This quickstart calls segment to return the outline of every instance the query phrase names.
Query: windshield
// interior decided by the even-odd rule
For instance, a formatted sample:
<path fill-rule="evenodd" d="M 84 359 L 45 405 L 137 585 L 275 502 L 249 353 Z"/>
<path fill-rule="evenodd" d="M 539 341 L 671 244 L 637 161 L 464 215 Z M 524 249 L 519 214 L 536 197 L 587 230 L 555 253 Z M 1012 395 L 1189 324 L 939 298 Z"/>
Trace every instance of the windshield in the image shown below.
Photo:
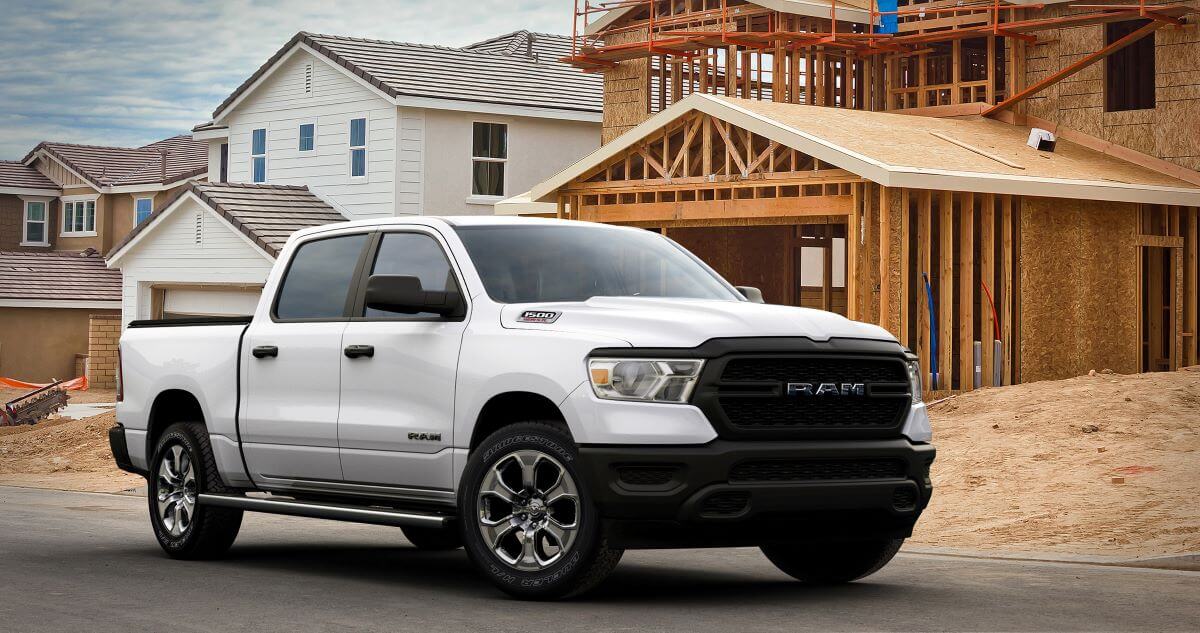
<path fill-rule="evenodd" d="M 624 230 L 584 226 L 478 226 L 456 227 L 491 298 L 501 303 L 524 303 L 562 301 L 575 302 L 599 296 L 632 296 L 740 300 L 740 296 L 697 260 L 674 243 L 650 231 Z"/>

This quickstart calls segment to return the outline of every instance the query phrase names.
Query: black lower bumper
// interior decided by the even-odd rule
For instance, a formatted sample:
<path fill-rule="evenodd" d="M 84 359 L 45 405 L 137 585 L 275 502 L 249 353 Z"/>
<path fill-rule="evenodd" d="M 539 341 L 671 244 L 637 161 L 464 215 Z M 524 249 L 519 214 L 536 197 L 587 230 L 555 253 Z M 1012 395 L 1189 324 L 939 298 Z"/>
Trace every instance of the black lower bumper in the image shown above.
<path fill-rule="evenodd" d="M 119 424 L 109 429 L 109 440 L 110 448 L 116 464 L 121 470 L 146 477 L 147 472 L 134 466 L 129 456 L 128 447 L 125 435 L 125 428 Z"/>
<path fill-rule="evenodd" d="M 716 441 L 700 446 L 582 446 L 578 463 L 589 484 L 596 504 L 607 525 L 610 542 L 619 547 L 677 547 L 759 545 L 774 542 L 898 538 L 910 536 L 913 526 L 933 494 L 928 472 L 935 455 L 935 448 L 901 439 L 875 440 L 782 442 L 774 441 Z"/>

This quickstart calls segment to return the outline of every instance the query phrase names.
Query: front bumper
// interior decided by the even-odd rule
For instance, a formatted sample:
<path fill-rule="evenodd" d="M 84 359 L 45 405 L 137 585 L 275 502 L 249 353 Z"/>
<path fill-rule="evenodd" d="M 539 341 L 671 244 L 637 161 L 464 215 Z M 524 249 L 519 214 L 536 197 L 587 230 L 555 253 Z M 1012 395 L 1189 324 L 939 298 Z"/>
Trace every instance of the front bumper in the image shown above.
<path fill-rule="evenodd" d="M 738 441 L 716 440 L 701 446 L 581 446 L 578 463 L 615 547 L 641 547 L 758 545 L 781 542 L 907 537 L 933 492 L 928 473 L 936 452 L 934 447 L 900 438 L 874 440 L 784 441 Z"/>
<path fill-rule="evenodd" d="M 109 439 L 110 449 L 114 458 L 117 467 L 124 471 L 143 476 L 147 476 L 147 472 L 134 466 L 128 452 L 128 444 L 125 435 L 125 427 L 119 424 L 109 429 Z"/>

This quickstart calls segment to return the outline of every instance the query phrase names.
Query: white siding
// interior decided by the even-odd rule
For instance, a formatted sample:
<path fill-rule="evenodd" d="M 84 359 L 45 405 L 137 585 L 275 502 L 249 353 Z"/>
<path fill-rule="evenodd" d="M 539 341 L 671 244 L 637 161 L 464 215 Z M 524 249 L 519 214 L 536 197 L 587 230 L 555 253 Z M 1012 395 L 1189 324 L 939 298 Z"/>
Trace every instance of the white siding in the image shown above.
<path fill-rule="evenodd" d="M 265 282 L 273 262 L 209 209 L 192 199 L 186 200 L 128 252 L 121 260 L 123 279 L 122 316 L 124 324 L 136 319 L 149 318 L 151 309 L 150 288 L 155 285 L 260 285 Z"/>
<path fill-rule="evenodd" d="M 307 185 L 315 192 L 339 206 L 352 219 L 393 215 L 396 205 L 397 114 L 395 106 L 376 93 L 346 75 L 323 59 L 301 50 L 294 54 L 263 83 L 243 100 L 222 122 L 229 126 L 229 182 L 250 182 L 250 146 L 252 129 L 267 128 L 267 183 Z M 349 120 L 363 117 L 368 118 L 368 179 L 351 179 L 349 173 Z M 301 153 L 298 146 L 300 123 L 316 123 L 315 150 Z M 305 94 L 305 69 L 309 63 L 313 68 L 312 94 Z"/>
<path fill-rule="evenodd" d="M 397 108 L 397 120 L 400 133 L 397 137 L 397 150 L 399 158 L 397 168 L 396 215 L 422 214 L 424 200 L 423 195 L 424 167 L 423 158 L 425 150 L 425 110 L 417 108 Z"/>

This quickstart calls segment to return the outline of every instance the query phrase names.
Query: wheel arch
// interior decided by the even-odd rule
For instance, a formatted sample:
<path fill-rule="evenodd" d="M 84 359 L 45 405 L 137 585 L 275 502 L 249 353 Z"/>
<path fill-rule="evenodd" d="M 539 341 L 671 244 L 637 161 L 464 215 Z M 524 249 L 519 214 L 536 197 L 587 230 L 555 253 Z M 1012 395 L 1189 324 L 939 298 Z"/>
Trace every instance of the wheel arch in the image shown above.
<path fill-rule="evenodd" d="M 198 422 L 202 424 L 207 424 L 202 406 L 194 394 L 184 389 L 168 389 L 159 393 L 151 406 L 147 421 L 146 448 L 147 463 L 153 457 L 154 449 L 158 439 L 166 428 L 178 422 Z"/>
<path fill-rule="evenodd" d="M 475 421 L 468 447 L 470 452 L 474 451 L 484 439 L 496 431 L 509 425 L 525 421 L 538 420 L 560 424 L 563 430 L 574 439 L 562 410 L 550 398 L 534 392 L 526 391 L 508 391 L 493 396 L 485 403 Z"/>

